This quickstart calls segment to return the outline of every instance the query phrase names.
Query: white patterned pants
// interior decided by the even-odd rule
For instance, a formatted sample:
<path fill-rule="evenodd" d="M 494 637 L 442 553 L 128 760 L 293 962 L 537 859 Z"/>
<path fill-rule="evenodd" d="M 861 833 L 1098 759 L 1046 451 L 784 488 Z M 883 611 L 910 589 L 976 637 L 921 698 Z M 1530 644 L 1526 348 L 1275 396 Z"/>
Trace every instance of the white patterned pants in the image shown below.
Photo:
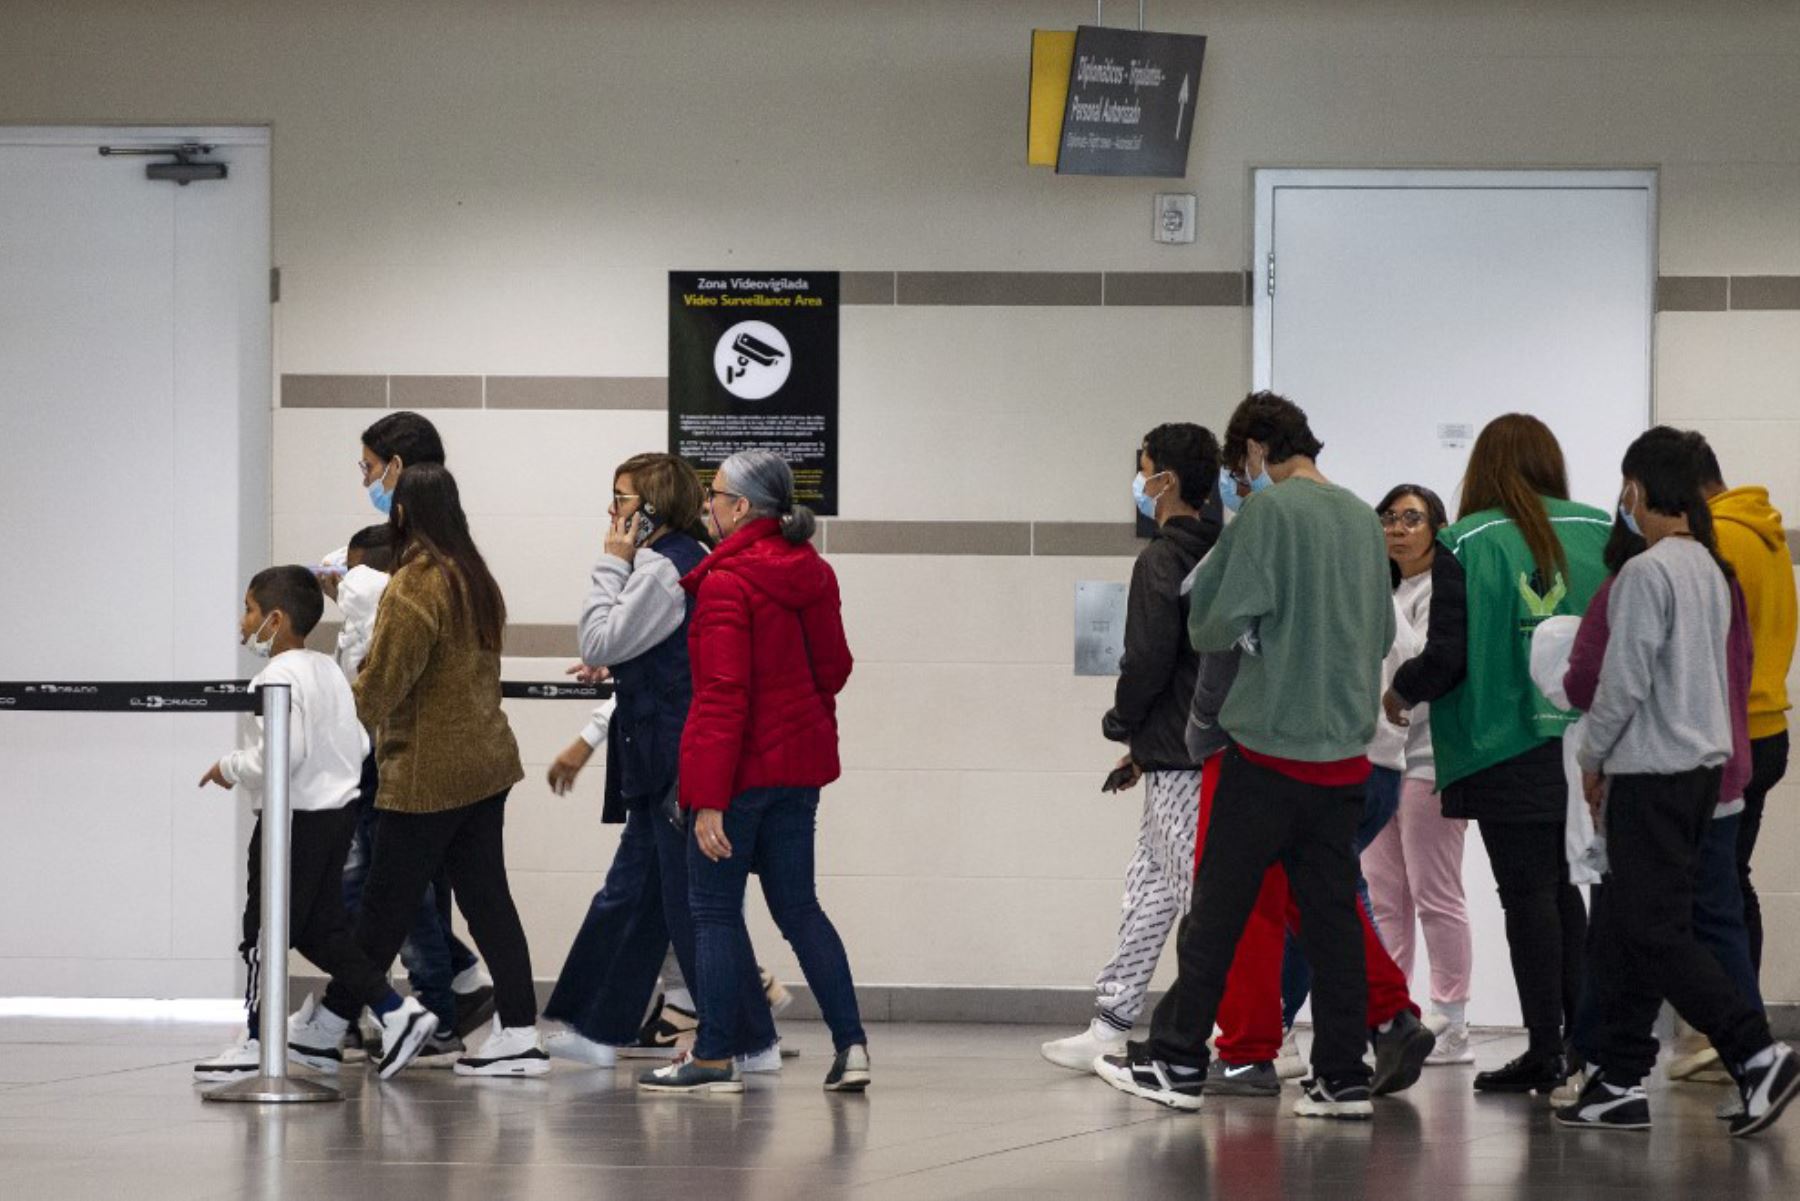
<path fill-rule="evenodd" d="M 1190 906 L 1195 867 L 1196 831 L 1202 775 L 1201 771 L 1153 771 L 1144 775 L 1145 802 L 1137 845 L 1127 871 L 1117 949 L 1096 980 L 1097 1018 L 1123 1032 L 1128 1032 L 1142 1013 L 1152 977 L 1168 935 Z"/>

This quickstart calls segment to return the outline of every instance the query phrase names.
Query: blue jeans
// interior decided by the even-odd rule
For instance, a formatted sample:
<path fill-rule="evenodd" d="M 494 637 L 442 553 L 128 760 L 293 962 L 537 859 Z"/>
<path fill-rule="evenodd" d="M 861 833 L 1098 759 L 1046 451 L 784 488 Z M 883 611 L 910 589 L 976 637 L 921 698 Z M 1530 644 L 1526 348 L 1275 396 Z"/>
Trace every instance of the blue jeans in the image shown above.
<path fill-rule="evenodd" d="M 1397 811 L 1402 780 L 1401 772 L 1375 766 L 1368 782 L 1363 813 L 1355 834 L 1354 846 L 1358 856 L 1370 846 Z M 1283 1027 L 1291 1027 L 1311 991 L 1311 969 L 1299 947 L 1298 941 L 1290 930 L 1285 943 L 1282 969 Z M 1366 881 L 1359 872 L 1357 883 L 1359 903 L 1374 926 L 1373 910 Z"/>
<path fill-rule="evenodd" d="M 437 1016 L 441 1032 L 454 1032 L 455 1000 L 452 985 L 455 976 L 478 962 L 474 953 L 453 934 L 450 911 L 451 894 L 444 873 L 440 872 L 422 899 L 415 921 L 399 953 L 414 995 Z M 351 920 L 357 916 L 371 860 L 377 814 L 374 804 L 378 780 L 373 753 L 364 760 L 360 792 L 357 800 L 358 818 L 345 865 L 343 885 L 344 907 Z"/>
<path fill-rule="evenodd" d="M 662 816 L 658 805 L 645 802 L 629 806 L 622 836 L 602 889 L 595 895 L 544 1011 L 544 1016 L 564 1022 L 585 1038 L 607 1045 L 626 1046 L 636 1041 L 671 942 L 685 979 L 694 968 L 694 927 L 689 913 L 685 834 Z"/>
<path fill-rule="evenodd" d="M 776 1041 L 743 914 L 748 873 L 757 872 L 771 916 L 793 949 L 838 1051 L 866 1043 L 848 961 L 841 939 L 817 900 L 815 881 L 815 839 L 819 789 L 769 788 L 750 790 L 735 797 L 723 815 L 724 832 L 732 847 L 732 857 L 716 863 L 705 856 L 691 836 L 688 842 L 689 900 L 696 932 L 696 975 L 688 978 L 700 1010 L 694 1058 L 715 1061 L 764 1050 Z"/>
<path fill-rule="evenodd" d="M 1746 1000 L 1759 1010 L 1765 1009 L 1752 957 L 1751 944 L 1738 866 L 1738 845 L 1743 814 L 1710 820 L 1696 856 L 1696 872 L 1692 922 L 1695 939 L 1711 953 Z M 1603 1018 L 1595 989 L 1588 983 L 1583 989 L 1570 1036 L 1576 1056 L 1591 1065 L 1600 1059 Z"/>

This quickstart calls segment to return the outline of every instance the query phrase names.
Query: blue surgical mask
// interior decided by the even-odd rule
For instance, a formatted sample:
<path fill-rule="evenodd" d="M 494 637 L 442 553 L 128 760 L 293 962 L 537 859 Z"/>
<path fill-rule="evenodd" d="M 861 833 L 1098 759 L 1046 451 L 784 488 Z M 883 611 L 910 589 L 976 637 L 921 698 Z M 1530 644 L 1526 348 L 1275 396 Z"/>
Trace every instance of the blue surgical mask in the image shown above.
<path fill-rule="evenodd" d="M 1148 520 L 1155 520 L 1156 514 L 1157 499 L 1146 494 L 1146 478 L 1141 471 L 1134 477 L 1132 489 L 1137 511 Z M 1167 473 L 1156 473 L 1159 476 Z"/>
<path fill-rule="evenodd" d="M 1632 535 L 1640 538 L 1644 536 L 1640 527 L 1632 512 L 1630 507 L 1622 498 L 1619 507 L 1619 514 L 1626 527 Z"/>
<path fill-rule="evenodd" d="M 1222 471 L 1219 476 L 1219 492 L 1223 503 L 1228 512 L 1237 513 L 1241 508 L 1244 498 L 1239 495 L 1237 481 L 1229 472 Z"/>
<path fill-rule="evenodd" d="M 1250 481 L 1249 485 L 1253 494 L 1262 492 L 1274 486 L 1274 482 L 1268 473 L 1266 467 L 1254 478 Z"/>
<path fill-rule="evenodd" d="M 390 514 L 393 496 L 392 490 L 385 487 L 382 480 L 378 478 L 368 489 L 368 495 L 375 509 L 384 515 Z"/>
<path fill-rule="evenodd" d="M 271 657 L 274 637 L 272 632 L 266 640 L 262 636 L 274 614 L 270 614 L 266 616 L 254 634 L 248 639 L 242 640 L 242 644 L 256 657 L 265 659 Z"/>

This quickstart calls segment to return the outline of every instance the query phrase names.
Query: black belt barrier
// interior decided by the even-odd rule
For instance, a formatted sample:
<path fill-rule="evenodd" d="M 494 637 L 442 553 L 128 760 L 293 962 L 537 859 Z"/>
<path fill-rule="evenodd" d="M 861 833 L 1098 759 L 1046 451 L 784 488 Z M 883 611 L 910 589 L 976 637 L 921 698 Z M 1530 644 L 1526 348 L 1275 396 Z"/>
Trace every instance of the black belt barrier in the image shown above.
<path fill-rule="evenodd" d="M 181 712 L 261 712 L 260 697 L 247 680 L 210 681 L 110 682 L 0 682 L 0 711 Z M 611 683 L 596 684 L 502 681 L 502 694 L 505 699 L 579 700 L 598 702 L 614 695 Z"/>

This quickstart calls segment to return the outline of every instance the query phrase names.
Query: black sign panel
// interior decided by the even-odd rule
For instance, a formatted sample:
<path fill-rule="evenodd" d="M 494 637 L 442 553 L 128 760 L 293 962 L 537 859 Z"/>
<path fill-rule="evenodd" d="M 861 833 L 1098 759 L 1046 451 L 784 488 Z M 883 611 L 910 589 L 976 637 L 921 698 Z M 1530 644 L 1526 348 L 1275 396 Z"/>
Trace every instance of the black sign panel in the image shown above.
<path fill-rule="evenodd" d="M 741 450 L 760 448 L 782 453 L 794 470 L 797 500 L 823 516 L 836 516 L 839 332 L 839 275 L 834 272 L 773 272 L 769 271 L 670 272 L 669 381 L 669 449 L 692 463 L 706 482 L 725 459 Z"/>
<path fill-rule="evenodd" d="M 1080 26 L 1077 32 L 1056 171 L 1069 174 L 1185 177 L 1206 38 L 1198 35 L 1155 33 L 1107 27 Z"/>

